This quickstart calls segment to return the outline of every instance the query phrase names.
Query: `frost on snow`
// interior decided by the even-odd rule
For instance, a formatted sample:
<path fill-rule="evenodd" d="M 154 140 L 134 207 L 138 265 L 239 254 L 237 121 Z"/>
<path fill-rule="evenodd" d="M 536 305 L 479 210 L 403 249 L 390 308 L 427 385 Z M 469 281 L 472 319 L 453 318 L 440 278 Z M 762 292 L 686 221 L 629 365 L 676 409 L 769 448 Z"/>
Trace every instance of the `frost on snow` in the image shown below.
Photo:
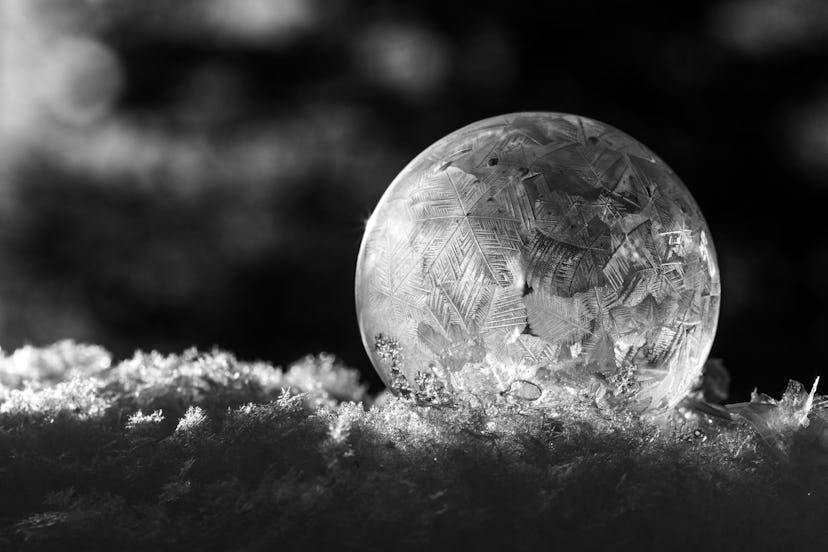
<path fill-rule="evenodd" d="M 722 406 L 708 401 L 722 398 L 723 371 L 711 367 L 705 387 L 691 394 L 669 417 L 652 424 L 599 409 L 544 411 L 528 407 L 537 393 L 531 386 L 517 384 L 493 403 L 463 405 L 445 400 L 437 383 L 425 381 L 407 397 L 369 396 L 356 373 L 327 355 L 309 356 L 284 370 L 262 363 L 242 362 L 226 352 L 142 353 L 116 365 L 105 350 L 65 342 L 41 349 L 31 348 L 0 358 L 0 549 L 289 549 L 562 549 L 663 550 L 808 548 L 828 538 L 828 409 L 823 398 L 793 381 L 779 400 L 756 393 L 749 403 Z"/>

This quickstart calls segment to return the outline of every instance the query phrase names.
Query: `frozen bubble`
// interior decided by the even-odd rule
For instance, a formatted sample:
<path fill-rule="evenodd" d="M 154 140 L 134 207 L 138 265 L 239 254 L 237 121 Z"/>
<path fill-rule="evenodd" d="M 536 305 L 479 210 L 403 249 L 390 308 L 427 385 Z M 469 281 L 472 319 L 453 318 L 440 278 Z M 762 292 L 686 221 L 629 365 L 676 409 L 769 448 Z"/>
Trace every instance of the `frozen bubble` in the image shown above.
<path fill-rule="evenodd" d="M 624 405 L 639 410 L 676 405 L 697 382 L 715 333 L 719 307 L 720 285 L 715 253 L 707 226 L 691 194 L 667 165 L 643 145 L 617 129 L 584 117 L 552 113 L 520 113 L 482 120 L 442 138 L 415 158 L 393 181 L 368 222 L 358 260 L 356 279 L 357 310 L 363 341 L 377 371 L 392 390 L 417 391 L 420 382 L 441 382 L 447 393 L 496 399 L 503 391 L 542 407 L 587 397 L 607 405 Z"/>

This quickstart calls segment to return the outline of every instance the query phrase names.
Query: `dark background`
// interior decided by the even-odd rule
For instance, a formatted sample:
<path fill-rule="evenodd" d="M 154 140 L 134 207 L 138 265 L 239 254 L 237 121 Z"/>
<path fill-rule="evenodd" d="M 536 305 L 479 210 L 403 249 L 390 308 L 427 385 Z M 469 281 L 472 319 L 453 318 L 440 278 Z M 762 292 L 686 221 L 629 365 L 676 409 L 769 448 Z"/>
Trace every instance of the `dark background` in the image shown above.
<path fill-rule="evenodd" d="M 722 311 L 712 355 L 723 358 L 733 377 L 731 400 L 745 400 L 753 386 L 778 397 L 790 377 L 808 384 L 821 372 L 828 347 L 828 287 L 823 279 L 828 263 L 828 10 L 821 2 L 741 0 L 718 2 L 519 2 L 267 0 L 141 1 L 0 0 L 0 344 L 5 350 L 67 338 L 100 343 L 122 358 L 138 347 L 168 352 L 217 345 L 244 357 L 282 364 L 323 349 L 364 370 L 365 378 L 378 385 L 359 339 L 353 302 L 353 271 L 365 220 L 396 173 L 429 143 L 465 124 L 492 115 L 523 110 L 563 111 L 600 119 L 635 136 L 666 160 L 685 182 L 705 213 L 718 251 L 723 287 Z"/>

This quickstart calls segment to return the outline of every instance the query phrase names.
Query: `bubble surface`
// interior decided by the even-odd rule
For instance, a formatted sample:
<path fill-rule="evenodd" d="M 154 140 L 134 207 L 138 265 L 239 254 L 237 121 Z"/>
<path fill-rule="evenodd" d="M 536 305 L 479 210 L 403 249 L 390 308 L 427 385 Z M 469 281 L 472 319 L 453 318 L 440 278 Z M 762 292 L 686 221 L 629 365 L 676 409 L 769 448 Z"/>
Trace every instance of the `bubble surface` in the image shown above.
<path fill-rule="evenodd" d="M 376 370 L 391 391 L 406 396 L 488 400 L 504 396 L 542 408 L 583 400 L 602 406 L 626 406 L 639 411 L 674 406 L 697 381 L 715 335 L 719 308 L 720 284 L 715 251 L 705 220 L 687 188 L 663 161 L 635 139 L 608 125 L 577 115 L 535 112 L 498 116 L 471 124 L 439 140 L 416 157 L 391 183 L 367 224 L 356 270 L 356 304 L 362 340 Z"/>

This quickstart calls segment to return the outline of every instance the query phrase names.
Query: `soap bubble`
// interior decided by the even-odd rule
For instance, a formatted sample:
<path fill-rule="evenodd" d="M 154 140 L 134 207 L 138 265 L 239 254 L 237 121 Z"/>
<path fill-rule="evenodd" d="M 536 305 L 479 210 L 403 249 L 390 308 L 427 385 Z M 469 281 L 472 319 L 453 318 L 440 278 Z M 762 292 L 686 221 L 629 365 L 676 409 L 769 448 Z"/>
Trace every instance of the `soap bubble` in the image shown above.
<path fill-rule="evenodd" d="M 397 394 L 437 405 L 472 397 L 486 402 L 502 397 L 547 408 L 576 403 L 630 409 L 639 412 L 675 406 L 697 382 L 714 337 L 719 308 L 720 284 L 715 252 L 705 220 L 693 198 L 674 172 L 644 145 L 613 127 L 581 116 L 554 113 L 518 113 L 481 120 L 444 137 L 416 157 L 389 186 L 367 224 L 356 270 L 356 303 L 362 339 L 373 364 L 386 385 Z"/>

